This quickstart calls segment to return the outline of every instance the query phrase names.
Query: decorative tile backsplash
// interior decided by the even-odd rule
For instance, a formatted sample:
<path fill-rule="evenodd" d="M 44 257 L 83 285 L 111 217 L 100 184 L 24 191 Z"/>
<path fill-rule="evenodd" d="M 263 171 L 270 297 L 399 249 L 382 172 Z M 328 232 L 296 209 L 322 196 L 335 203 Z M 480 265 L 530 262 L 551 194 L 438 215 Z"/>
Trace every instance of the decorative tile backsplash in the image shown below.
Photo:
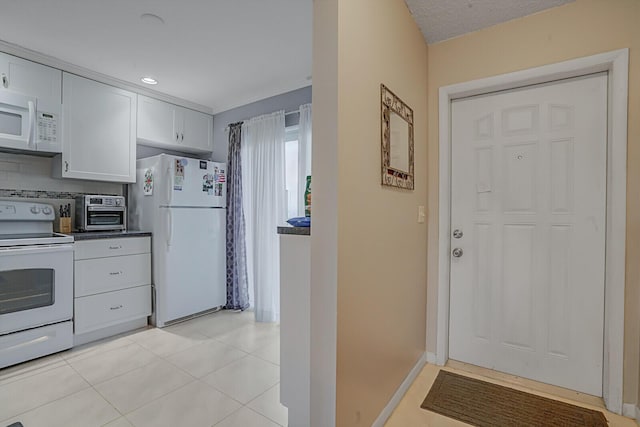
<path fill-rule="evenodd" d="M 2 189 L 0 189 L 0 198 L 11 198 L 15 197 L 19 198 L 40 199 L 73 199 L 77 196 L 82 195 L 87 193 L 63 192 L 52 191 L 32 190 Z"/>

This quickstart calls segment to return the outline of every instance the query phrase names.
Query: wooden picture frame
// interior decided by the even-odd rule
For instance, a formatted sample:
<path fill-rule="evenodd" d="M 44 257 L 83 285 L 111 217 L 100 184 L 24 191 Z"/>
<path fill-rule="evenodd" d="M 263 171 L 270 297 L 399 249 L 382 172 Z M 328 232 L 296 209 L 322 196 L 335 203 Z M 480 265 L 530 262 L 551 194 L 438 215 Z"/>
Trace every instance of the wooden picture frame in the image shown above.
<path fill-rule="evenodd" d="M 413 110 L 383 84 L 381 84 L 381 149 L 382 153 L 381 172 L 381 184 L 410 190 L 414 190 L 414 133 Z"/>

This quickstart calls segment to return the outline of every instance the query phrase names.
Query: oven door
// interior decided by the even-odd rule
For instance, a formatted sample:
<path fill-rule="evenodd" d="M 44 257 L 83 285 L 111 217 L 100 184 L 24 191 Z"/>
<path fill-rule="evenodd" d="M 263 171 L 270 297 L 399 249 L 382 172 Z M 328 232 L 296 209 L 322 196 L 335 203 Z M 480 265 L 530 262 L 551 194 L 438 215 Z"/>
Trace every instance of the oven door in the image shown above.
<path fill-rule="evenodd" d="M 36 99 L 34 98 L 7 91 L 0 91 L 0 147 L 19 150 L 36 150 L 35 142 L 36 108 Z"/>
<path fill-rule="evenodd" d="M 88 206 L 86 213 L 86 230 L 124 230 L 126 222 L 125 212 L 125 208 L 121 207 L 102 207 Z"/>
<path fill-rule="evenodd" d="M 73 245 L 44 245 L 6 248 L 0 249 L 0 334 L 5 334 L 72 319 L 73 305 Z"/>

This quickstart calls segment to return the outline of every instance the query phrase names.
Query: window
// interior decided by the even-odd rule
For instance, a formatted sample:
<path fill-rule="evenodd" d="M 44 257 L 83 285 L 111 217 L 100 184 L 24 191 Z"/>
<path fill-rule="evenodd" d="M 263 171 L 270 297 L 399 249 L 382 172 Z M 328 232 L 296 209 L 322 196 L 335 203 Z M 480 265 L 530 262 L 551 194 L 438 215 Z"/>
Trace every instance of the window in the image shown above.
<path fill-rule="evenodd" d="M 285 129 L 285 183 L 287 202 L 287 218 L 302 216 L 304 212 L 299 212 L 298 208 L 300 200 L 303 196 L 304 188 L 304 183 L 300 186 L 298 179 L 298 125 L 290 126 Z"/>

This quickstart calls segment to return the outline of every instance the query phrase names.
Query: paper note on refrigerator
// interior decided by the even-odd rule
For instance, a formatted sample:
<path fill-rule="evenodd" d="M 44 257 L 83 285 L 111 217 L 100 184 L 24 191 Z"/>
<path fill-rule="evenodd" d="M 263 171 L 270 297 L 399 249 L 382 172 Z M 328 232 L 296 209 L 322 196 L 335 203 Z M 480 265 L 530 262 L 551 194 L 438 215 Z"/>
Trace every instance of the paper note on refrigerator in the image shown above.
<path fill-rule="evenodd" d="M 209 173 L 203 175 L 202 191 L 207 193 L 207 194 L 211 195 L 213 194 L 214 182 L 214 175 Z"/>
<path fill-rule="evenodd" d="M 143 190 L 143 194 L 146 196 L 151 196 L 153 193 L 153 173 L 152 169 L 145 169 L 144 173 Z"/>
<path fill-rule="evenodd" d="M 182 189 L 184 182 L 184 165 L 187 163 L 177 159 L 175 161 L 174 185 L 174 190 L 178 191 L 182 191 Z"/>

